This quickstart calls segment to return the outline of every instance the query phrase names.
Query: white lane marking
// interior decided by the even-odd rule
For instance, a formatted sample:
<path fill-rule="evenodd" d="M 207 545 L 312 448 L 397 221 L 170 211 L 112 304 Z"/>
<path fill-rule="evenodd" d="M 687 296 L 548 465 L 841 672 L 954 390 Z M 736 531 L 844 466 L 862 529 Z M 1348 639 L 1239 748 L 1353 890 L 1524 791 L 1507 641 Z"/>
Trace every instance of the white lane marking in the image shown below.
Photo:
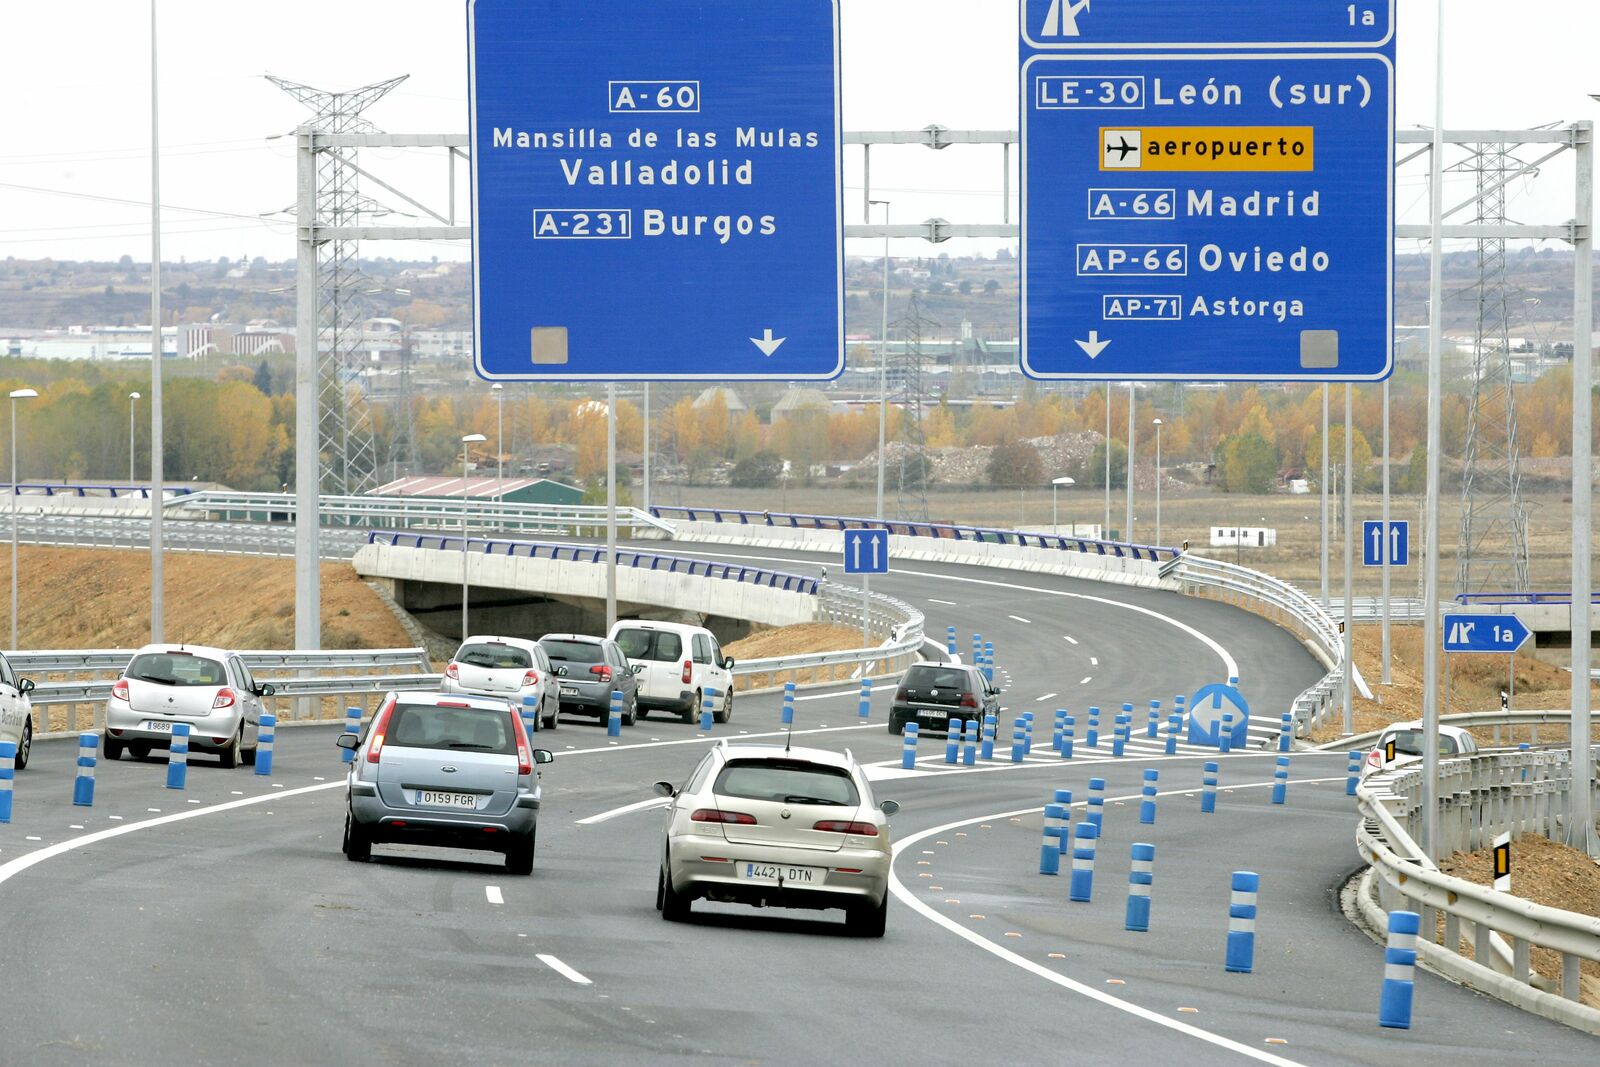
<path fill-rule="evenodd" d="M 948 606 L 959 606 L 953 602 L 938 599 L 930 598 L 928 602 Z"/>
<path fill-rule="evenodd" d="M 981 949 L 1007 962 L 1058 986 L 1141 1019 L 1262 1062 L 1284 1067 L 1303 1067 L 1298 1062 L 1274 1055 L 1158 1013 L 1074 980 L 992 942 L 940 913 L 905 888 L 892 865 L 890 875 L 890 888 L 903 905 Z M 1043 811 L 1040 806 L 961 820 L 926 830 L 895 843 L 894 854 L 897 860 L 903 850 L 927 838 L 981 822 L 1021 817 Z M 1235 788 L 1263 788 L 1273 783 L 1268 781 L 1243 785 Z M 1131 794 L 1114 800 L 1138 799 L 1138 794 Z M 1182 791 L 1172 790 L 1161 795 Z"/>
<path fill-rule="evenodd" d="M 814 701 L 844 697 L 857 698 L 860 691 L 858 687 L 854 689 L 818 694 L 800 695 L 795 697 L 796 702 Z M 871 691 L 875 692 L 893 690 L 897 688 L 896 684 L 874 685 Z"/>
<path fill-rule="evenodd" d="M 1092 666 L 1099 666 L 1098 657 L 1091 656 L 1090 661 Z"/>
<path fill-rule="evenodd" d="M 1007 617 L 1014 621 L 1027 625 L 1031 625 L 1031 620 L 1015 615 L 1010 615 Z"/>
<path fill-rule="evenodd" d="M 591 980 L 556 957 L 548 954 L 536 954 L 539 960 L 569 980 L 580 985 L 592 985 Z"/>
<path fill-rule="evenodd" d="M 1042 702 L 1058 696 L 1057 692 L 1051 692 L 1036 698 L 1036 702 Z"/>
<path fill-rule="evenodd" d="M 503 905 L 504 901 L 502 891 L 498 886 L 488 884 L 485 888 L 486 898 L 488 903 L 496 905 Z"/>
<path fill-rule="evenodd" d="M 1087 676 L 1080 680 L 1080 685 L 1086 685 L 1092 680 L 1092 676 Z"/>
<path fill-rule="evenodd" d="M 1064 640 L 1074 645 L 1078 645 L 1079 642 L 1074 638 L 1068 635 L 1064 635 Z"/>
<path fill-rule="evenodd" d="M 592 825 L 604 822 L 621 816 L 651 809 L 664 807 L 670 803 L 669 799 L 657 797 L 615 808 L 586 818 L 576 820 L 576 825 Z"/>

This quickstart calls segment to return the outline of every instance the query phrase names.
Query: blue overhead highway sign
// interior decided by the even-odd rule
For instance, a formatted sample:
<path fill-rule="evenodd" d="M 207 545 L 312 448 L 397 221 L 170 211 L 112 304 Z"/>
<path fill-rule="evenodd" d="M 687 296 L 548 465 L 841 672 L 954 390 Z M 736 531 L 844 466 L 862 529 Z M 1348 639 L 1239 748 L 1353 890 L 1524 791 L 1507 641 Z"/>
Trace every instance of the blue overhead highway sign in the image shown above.
<path fill-rule="evenodd" d="M 1110 46 L 1145 49 L 1192 48 L 1379 48 L 1394 36 L 1394 4 L 1389 0 L 1231 0 L 1022 0 L 1021 22 L 1025 44 L 1040 50 L 1091 50 Z"/>
<path fill-rule="evenodd" d="M 837 0 L 718 0 L 692 4 L 639 0 L 470 0 L 468 10 L 472 167 L 476 368 L 483 377 L 502 380 L 827 379 L 843 370 L 843 231 Z"/>
<path fill-rule="evenodd" d="M 887 530 L 877 529 L 846 529 L 844 533 L 844 570 L 846 574 L 883 574 L 889 572 L 889 534 Z"/>
<path fill-rule="evenodd" d="M 1379 380 L 1391 370 L 1394 133 L 1392 33 L 1381 49 L 1243 53 L 1202 50 L 1252 29 L 1264 42 L 1301 39 L 1308 9 L 1322 10 L 1324 0 L 1293 4 L 1161 2 L 1104 6 L 1078 15 L 1078 43 L 1102 45 L 1098 51 L 1040 50 L 1025 35 L 1022 47 L 1022 370 L 1033 378 L 1193 380 Z M 1142 21 L 1143 31 L 1100 38 L 1100 29 Z M 1023 12 L 1029 31 L 1050 6 L 1035 2 Z M 1198 20 L 1215 32 L 1193 38 L 1177 36 Z M 1130 53 L 1129 39 L 1163 54 Z"/>
<path fill-rule="evenodd" d="M 1515 615 L 1460 614 L 1446 614 L 1443 619 L 1443 651 L 1454 653 L 1509 653 L 1517 651 L 1532 634 L 1526 625 Z"/>
<path fill-rule="evenodd" d="M 1384 546 L 1383 523 L 1379 521 L 1364 521 L 1363 526 L 1363 565 L 1367 567 L 1382 567 L 1384 563 Z M 1409 521 L 1391 521 L 1389 525 L 1388 549 L 1389 553 L 1388 563 L 1392 566 L 1407 566 L 1409 562 Z"/>

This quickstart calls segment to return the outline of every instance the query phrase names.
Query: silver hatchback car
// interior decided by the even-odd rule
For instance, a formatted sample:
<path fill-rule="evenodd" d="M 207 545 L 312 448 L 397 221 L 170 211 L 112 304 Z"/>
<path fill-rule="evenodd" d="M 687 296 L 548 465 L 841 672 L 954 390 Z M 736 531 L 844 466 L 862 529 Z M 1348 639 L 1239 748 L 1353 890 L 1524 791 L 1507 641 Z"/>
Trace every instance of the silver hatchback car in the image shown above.
<path fill-rule="evenodd" d="M 221 649 L 188 645 L 148 645 L 138 650 L 112 688 L 105 712 L 104 756 L 109 760 L 120 759 L 125 749 L 141 759 L 153 749 L 170 747 L 173 727 L 180 722 L 190 725 L 190 750 L 217 753 L 224 767 L 255 763 L 262 698 L 273 694 L 273 686 L 257 682 L 240 656 Z"/>
<path fill-rule="evenodd" d="M 900 809 L 894 801 L 876 802 L 862 768 L 848 752 L 721 742 L 707 754 L 680 790 L 667 782 L 656 783 L 656 793 L 670 798 L 656 904 L 666 921 L 686 921 L 694 899 L 807 909 L 843 908 L 852 935 L 881 938 L 885 931 L 892 850 L 887 818 Z"/>
<path fill-rule="evenodd" d="M 510 874 L 531 874 L 541 794 L 536 767 L 554 760 L 550 751 L 531 748 L 521 715 L 501 699 L 419 692 L 388 693 L 362 735 L 340 734 L 338 746 L 356 751 L 347 776 L 347 810 L 342 848 L 349 861 L 368 861 L 374 843 L 406 843 L 502 852 Z"/>

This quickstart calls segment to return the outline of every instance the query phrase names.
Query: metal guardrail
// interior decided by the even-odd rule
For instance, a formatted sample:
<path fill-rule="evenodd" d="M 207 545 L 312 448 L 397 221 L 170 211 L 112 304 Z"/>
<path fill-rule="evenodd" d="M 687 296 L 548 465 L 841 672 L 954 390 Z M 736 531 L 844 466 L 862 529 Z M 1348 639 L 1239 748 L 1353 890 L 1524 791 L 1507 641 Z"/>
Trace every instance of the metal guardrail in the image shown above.
<path fill-rule="evenodd" d="M 1421 912 L 1421 944 L 1428 961 L 1468 984 L 1567 1023 L 1600 1034 L 1600 1010 L 1581 1005 L 1581 961 L 1600 961 L 1600 918 L 1545 906 L 1441 872 L 1414 841 L 1422 820 L 1422 771 L 1416 768 L 1376 773 L 1357 788 L 1357 848 L 1371 869 L 1359 888 L 1359 903 L 1370 925 L 1400 906 Z M 1571 782 L 1571 749 L 1488 753 L 1440 762 L 1440 830 L 1443 849 L 1471 851 L 1487 847 L 1499 833 L 1556 835 L 1566 819 Z M 1530 955 L 1534 945 L 1555 951 L 1560 959 L 1559 997 L 1554 983 L 1531 970 Z M 1470 933 L 1470 959 L 1463 954 L 1463 936 Z M 1515 940 L 1507 963 L 1504 938 Z M 1589 759 L 1600 759 L 1599 747 L 1588 749 Z M 1442 944 L 1437 915 L 1444 916 Z"/>
<path fill-rule="evenodd" d="M 427 668 L 428 660 L 424 648 L 404 649 L 302 651 L 244 650 L 237 653 L 252 670 L 340 670 L 355 669 L 372 670 L 401 667 Z M 19 674 L 39 672 L 80 672 L 121 671 L 137 652 L 131 649 L 110 649 L 106 650 L 39 650 L 6 652 L 6 658 Z"/>
<path fill-rule="evenodd" d="M 685 521 L 764 526 L 791 529 L 811 529 L 837 531 L 848 529 L 885 529 L 896 536 L 957 540 L 1055 550 L 1156 562 L 1175 559 L 1180 553 L 1177 549 L 1127 543 L 1094 540 L 1058 535 L 948 524 L 862 518 L 746 511 L 737 509 L 653 506 L 650 513 L 661 518 L 666 512 L 682 516 Z"/>
<path fill-rule="evenodd" d="M 1573 599 L 1571 591 L 1564 592 L 1492 593 L 1460 594 L 1455 599 L 1463 605 L 1550 605 L 1571 604 Z M 1600 605 L 1600 591 L 1592 595 L 1591 603 Z"/>
<path fill-rule="evenodd" d="M 1406 623 L 1422 622 L 1425 618 L 1424 600 L 1418 598 L 1390 598 L 1390 619 L 1395 622 Z M 1381 597 L 1360 596 L 1352 598 L 1352 617 L 1358 622 L 1372 622 L 1381 620 L 1383 613 L 1383 601 Z M 1331 597 L 1325 610 L 1334 619 L 1343 618 L 1344 597 Z"/>
<path fill-rule="evenodd" d="M 80 497 L 103 497 L 114 499 L 132 496 L 147 500 L 151 494 L 151 486 L 129 485 L 89 484 L 18 483 L 14 487 L 0 482 L 0 492 L 10 490 L 17 496 L 41 495 L 51 497 L 58 495 Z M 168 485 L 163 489 L 167 497 L 179 498 L 196 494 L 197 490 L 190 486 Z"/>
<path fill-rule="evenodd" d="M 317 511 L 324 525 L 354 525 L 363 527 L 445 529 L 452 525 L 459 527 L 464 517 L 472 528 L 563 533 L 605 529 L 608 510 L 603 506 L 579 505 L 538 505 L 479 499 L 372 496 L 322 496 Z M 231 492 L 208 490 L 165 503 L 166 509 L 199 512 L 208 516 L 257 522 L 294 522 L 297 502 L 293 494 Z M 634 508 L 617 508 L 617 521 L 621 530 L 652 535 L 673 533 L 671 525 L 648 513 Z"/>
<path fill-rule="evenodd" d="M 1506 729 L 1512 732 L 1505 743 L 1516 743 L 1516 729 L 1523 727 L 1530 729 L 1530 745 L 1539 744 L 1537 732 L 1539 727 L 1548 726 L 1556 730 L 1564 744 L 1570 731 L 1571 710 L 1530 709 L 1521 711 L 1514 710 L 1461 713 L 1440 716 L 1439 721 L 1442 726 L 1452 726 L 1464 729 L 1494 729 L 1496 745 L 1502 743 L 1500 731 Z M 1385 730 L 1376 730 L 1343 738 L 1313 747 L 1318 750 L 1335 751 L 1353 750 L 1374 745 Z M 1600 726 L 1600 709 L 1592 712 L 1592 723 Z"/>
<path fill-rule="evenodd" d="M 744 583 L 815 596 L 819 586 L 818 578 L 746 565 L 720 563 L 686 557 L 619 548 L 616 553 L 617 566 Z M 466 543 L 472 553 L 597 564 L 605 563 L 606 548 L 588 545 L 472 537 Z M 407 533 L 394 531 L 372 531 L 367 543 L 397 547 L 462 552 L 463 543 L 461 536 Z"/>

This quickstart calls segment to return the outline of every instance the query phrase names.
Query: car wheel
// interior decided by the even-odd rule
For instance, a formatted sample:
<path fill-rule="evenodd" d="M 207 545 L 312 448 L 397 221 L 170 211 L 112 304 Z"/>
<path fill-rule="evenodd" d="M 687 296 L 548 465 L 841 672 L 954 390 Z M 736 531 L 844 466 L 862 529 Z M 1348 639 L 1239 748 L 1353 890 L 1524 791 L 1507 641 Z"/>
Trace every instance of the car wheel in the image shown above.
<path fill-rule="evenodd" d="M 108 734 L 103 740 L 103 756 L 108 761 L 117 761 L 122 758 L 124 747 L 122 742 L 113 740 Z"/>
<path fill-rule="evenodd" d="M 256 747 L 242 749 L 241 754 L 241 759 L 244 764 L 248 766 L 256 766 L 259 750 L 259 739 Z"/>
<path fill-rule="evenodd" d="M 370 860 L 372 843 L 370 833 L 353 819 L 353 815 L 347 810 L 342 848 L 345 855 L 350 862 L 366 862 Z"/>
<path fill-rule="evenodd" d="M 629 705 L 623 720 L 624 725 L 629 726 L 634 726 L 640 717 L 639 710 L 636 699 Z"/>
<path fill-rule="evenodd" d="M 514 842 L 509 849 L 506 856 L 506 869 L 509 874 L 517 876 L 531 876 L 536 846 L 536 828 L 528 834 L 525 840 Z"/>
<path fill-rule="evenodd" d="M 135 759 L 140 760 L 146 759 L 149 756 L 152 749 L 150 744 L 146 742 L 132 742 L 127 746 L 130 753 Z"/>
<path fill-rule="evenodd" d="M 878 906 L 864 905 L 854 906 L 846 911 L 846 929 L 852 936 L 866 938 L 881 938 L 885 935 L 888 898 L 887 891 L 883 900 Z"/>
<path fill-rule="evenodd" d="M 559 726 L 560 707 L 558 702 L 555 710 L 541 720 L 541 725 L 542 729 L 555 729 Z"/>
<path fill-rule="evenodd" d="M 664 867 L 660 875 L 660 885 L 659 894 L 661 902 L 660 908 L 663 919 L 669 922 L 687 922 L 691 915 L 691 905 L 688 898 L 676 892 Z"/>
<path fill-rule="evenodd" d="M 15 756 L 14 766 L 16 770 L 21 770 L 26 768 L 31 750 L 32 736 L 31 716 L 25 723 Z"/>
<path fill-rule="evenodd" d="M 891 719 L 888 724 L 888 732 L 892 735 L 902 735 L 904 732 L 904 721 Z"/>
<path fill-rule="evenodd" d="M 242 739 L 243 730 L 241 725 L 240 729 L 234 736 L 228 746 L 219 753 L 219 760 L 222 767 L 226 769 L 232 769 L 237 767 L 241 761 Z"/>
<path fill-rule="evenodd" d="M 714 721 L 718 723 L 728 723 L 731 719 L 733 708 L 733 692 L 731 688 L 725 693 L 722 709 L 714 713 Z"/>
<path fill-rule="evenodd" d="M 697 690 L 690 707 L 681 713 L 682 722 L 693 725 L 697 720 L 699 709 L 702 703 L 702 694 Z"/>

